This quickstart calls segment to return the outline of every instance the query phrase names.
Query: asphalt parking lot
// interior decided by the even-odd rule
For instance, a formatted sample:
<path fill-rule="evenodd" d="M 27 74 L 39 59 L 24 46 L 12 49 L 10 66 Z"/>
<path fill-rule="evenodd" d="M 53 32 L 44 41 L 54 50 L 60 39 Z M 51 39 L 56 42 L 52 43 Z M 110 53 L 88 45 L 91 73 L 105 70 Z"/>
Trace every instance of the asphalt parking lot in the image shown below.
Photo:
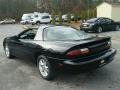
<path fill-rule="evenodd" d="M 13 25 L 0 25 L 0 90 L 120 90 L 120 31 L 114 31 L 101 33 L 101 35 L 111 36 L 112 37 L 113 47 L 117 49 L 117 51 L 118 51 L 114 61 L 108 65 L 104 67 L 97 70 L 84 73 L 76 74 L 68 75 L 70 74 L 64 75 L 65 74 L 60 75 L 53 81 L 47 81 L 42 79 L 39 74 L 35 65 L 31 62 L 28 61 L 30 60 L 12 59 L 7 59 L 4 53 L 2 45 L 3 40 L 5 37 L 17 34 L 22 31 L 22 27 L 24 26 L 17 24 Z"/>

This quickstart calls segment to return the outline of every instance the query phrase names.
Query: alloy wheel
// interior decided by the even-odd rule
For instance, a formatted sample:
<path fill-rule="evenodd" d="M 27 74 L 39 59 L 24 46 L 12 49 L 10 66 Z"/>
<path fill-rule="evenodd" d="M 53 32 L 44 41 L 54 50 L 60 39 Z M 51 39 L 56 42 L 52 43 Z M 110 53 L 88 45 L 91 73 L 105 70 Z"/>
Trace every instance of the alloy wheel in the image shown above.
<path fill-rule="evenodd" d="M 49 73 L 49 69 L 47 61 L 44 59 L 40 59 L 39 62 L 39 70 L 41 74 L 43 77 L 47 77 Z"/>
<path fill-rule="evenodd" d="M 36 24 L 36 25 L 40 25 L 40 24 L 39 20 Z"/>
<path fill-rule="evenodd" d="M 5 48 L 5 53 L 7 57 L 10 57 L 10 51 L 8 45 L 6 43 Z"/>
<path fill-rule="evenodd" d="M 97 32 L 100 33 L 102 32 L 102 27 L 98 27 Z"/>

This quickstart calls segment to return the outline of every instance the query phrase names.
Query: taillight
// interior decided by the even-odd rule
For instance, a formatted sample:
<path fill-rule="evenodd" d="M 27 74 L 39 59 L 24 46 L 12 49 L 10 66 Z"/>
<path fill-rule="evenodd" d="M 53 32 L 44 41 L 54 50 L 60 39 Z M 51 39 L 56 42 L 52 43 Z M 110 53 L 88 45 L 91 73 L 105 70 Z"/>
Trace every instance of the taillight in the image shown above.
<path fill-rule="evenodd" d="M 71 51 L 66 54 L 67 56 L 67 57 L 71 58 L 75 58 L 76 56 L 89 54 L 89 52 L 90 52 L 88 48 L 82 48 L 84 49 L 79 49 Z"/>

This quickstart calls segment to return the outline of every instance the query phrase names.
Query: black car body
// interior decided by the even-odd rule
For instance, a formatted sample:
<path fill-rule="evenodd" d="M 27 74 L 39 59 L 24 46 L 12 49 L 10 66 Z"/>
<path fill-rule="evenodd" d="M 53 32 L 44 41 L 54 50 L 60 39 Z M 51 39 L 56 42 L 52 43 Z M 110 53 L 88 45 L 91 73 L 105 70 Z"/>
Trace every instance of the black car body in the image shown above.
<path fill-rule="evenodd" d="M 115 30 L 120 30 L 120 23 L 118 22 L 113 21 L 112 19 L 101 17 L 97 18 L 94 18 L 90 19 L 83 23 L 81 25 L 80 29 L 85 31 L 86 32 L 92 32 L 90 31 L 95 32 L 99 32 L 112 30 L 117 31 Z"/>
<path fill-rule="evenodd" d="M 78 66 L 82 66 L 90 64 L 90 65 L 94 64 L 98 67 L 104 66 L 113 60 L 116 53 L 116 50 L 112 48 L 111 47 L 111 38 L 109 37 L 104 37 L 92 36 L 87 34 L 82 31 L 79 31 L 71 27 L 67 26 L 60 26 L 48 25 L 44 25 L 37 28 L 30 28 L 24 31 L 18 35 L 17 36 L 9 37 L 5 38 L 3 44 L 7 57 L 10 58 L 13 56 L 20 57 L 27 59 L 32 60 L 36 63 L 37 63 L 39 70 L 39 64 L 44 64 L 42 63 L 46 61 L 47 65 L 46 65 L 49 70 L 49 74 L 46 76 L 42 75 L 40 70 L 40 72 L 41 76 L 46 79 L 50 79 L 54 76 L 53 73 L 55 68 L 62 68 Z M 45 66 L 44 69 L 46 68 Z"/>

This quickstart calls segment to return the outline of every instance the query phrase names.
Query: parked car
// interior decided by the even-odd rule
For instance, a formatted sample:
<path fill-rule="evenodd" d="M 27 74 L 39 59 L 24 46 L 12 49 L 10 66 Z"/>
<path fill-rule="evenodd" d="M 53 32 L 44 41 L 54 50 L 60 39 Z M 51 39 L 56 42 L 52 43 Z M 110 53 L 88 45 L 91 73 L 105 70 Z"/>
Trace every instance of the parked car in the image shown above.
<path fill-rule="evenodd" d="M 68 15 L 66 14 L 64 15 L 62 15 L 62 19 L 63 21 L 67 21 L 68 19 Z"/>
<path fill-rule="evenodd" d="M 16 20 L 14 19 L 4 19 L 6 20 L 0 21 L 0 24 L 12 24 L 16 23 Z"/>
<path fill-rule="evenodd" d="M 19 22 L 22 24 L 31 24 L 31 19 L 25 19 Z"/>
<path fill-rule="evenodd" d="M 111 38 L 109 37 L 103 37 L 93 36 L 78 30 L 69 26 L 62 26 L 46 25 L 42 25 L 38 28 L 30 28 L 24 31 L 17 35 L 10 37 L 5 38 L 3 44 L 6 56 L 9 58 L 16 57 L 21 57 L 25 59 L 32 60 L 36 63 L 41 76 L 45 79 L 50 80 L 54 78 L 56 71 L 56 70 L 61 69 L 71 68 L 80 66 L 81 68 L 87 65 L 88 66 L 90 66 L 88 68 L 95 66 L 94 68 L 102 67 L 103 66 L 109 63 L 113 60 L 116 53 L 116 50 L 111 47 Z"/>
<path fill-rule="evenodd" d="M 62 15 L 63 22 L 64 21 L 68 21 L 68 16 L 69 15 L 66 14 Z M 70 14 L 71 20 L 74 21 L 75 20 L 75 15 L 74 14 Z M 79 21 L 81 18 L 80 16 L 79 16 L 76 17 Z"/>
<path fill-rule="evenodd" d="M 32 16 L 35 14 L 31 13 L 26 13 L 28 14 L 23 14 L 23 15 L 20 22 L 22 24 L 30 24 L 30 22 L 32 18 Z"/>
<path fill-rule="evenodd" d="M 72 13 L 71 16 L 71 20 L 73 21 L 75 17 Z"/>
<path fill-rule="evenodd" d="M 57 15 L 55 15 L 55 21 L 58 22 L 59 20 L 59 16 Z"/>
<path fill-rule="evenodd" d="M 46 24 L 51 23 L 52 19 L 49 14 L 44 13 L 42 14 L 35 15 L 37 16 L 31 20 L 31 24 L 37 24 L 38 25 L 42 23 Z"/>
<path fill-rule="evenodd" d="M 84 30 L 86 32 L 91 32 L 89 31 L 96 32 L 100 32 L 98 33 L 105 31 L 112 30 L 116 31 L 114 30 L 120 30 L 120 23 L 116 22 L 111 19 L 102 17 L 98 17 L 100 18 L 94 18 L 90 19 L 83 23 L 82 24 L 80 28 L 82 29 L 80 30 Z"/>
<path fill-rule="evenodd" d="M 33 14 L 34 13 L 26 13 L 28 14 L 23 14 L 22 18 L 20 19 L 22 20 L 26 20 L 31 18 Z"/>

